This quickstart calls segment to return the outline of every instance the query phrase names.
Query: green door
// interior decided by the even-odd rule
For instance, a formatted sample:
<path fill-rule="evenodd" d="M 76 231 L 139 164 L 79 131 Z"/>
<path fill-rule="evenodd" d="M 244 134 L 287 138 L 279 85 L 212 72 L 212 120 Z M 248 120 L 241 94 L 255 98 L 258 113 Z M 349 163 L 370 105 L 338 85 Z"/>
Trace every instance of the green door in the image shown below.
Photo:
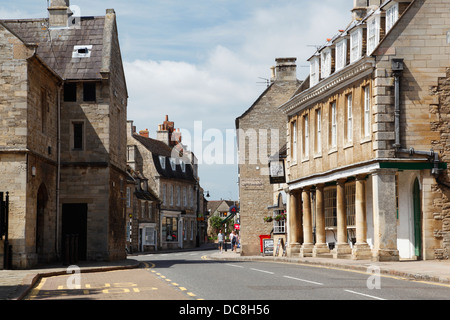
<path fill-rule="evenodd" d="M 422 240 L 421 233 L 421 213 L 420 188 L 418 179 L 416 179 L 414 183 L 413 196 L 414 219 L 414 230 L 415 250 L 415 254 L 418 258 L 419 257 L 421 256 Z"/>

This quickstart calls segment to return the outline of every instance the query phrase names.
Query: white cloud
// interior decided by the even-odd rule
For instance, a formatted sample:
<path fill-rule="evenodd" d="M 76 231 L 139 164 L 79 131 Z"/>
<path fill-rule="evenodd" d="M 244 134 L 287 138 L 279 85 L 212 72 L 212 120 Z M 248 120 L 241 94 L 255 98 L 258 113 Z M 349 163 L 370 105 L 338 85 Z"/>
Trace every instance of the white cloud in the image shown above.
<path fill-rule="evenodd" d="M 301 67 L 316 49 L 308 45 L 321 45 L 345 26 L 350 17 L 349 11 L 336 6 L 327 6 L 314 2 L 307 6 L 303 4 L 291 2 L 271 7 L 256 9 L 244 19 L 229 21 L 193 32 L 181 33 L 173 37 L 198 46 L 197 50 L 202 50 L 197 61 L 186 62 L 179 52 L 180 61 L 165 61 L 139 60 L 125 62 L 125 67 L 130 96 L 128 118 L 134 120 L 139 129 L 148 128 L 154 137 L 158 123 L 162 123 L 166 114 L 175 122 L 175 126 L 193 132 L 194 121 L 199 120 L 203 121 L 203 128 L 234 129 L 234 120 L 249 108 L 266 87 L 257 85 L 259 77 L 270 78 L 270 67 L 274 64 L 277 57 L 297 57 L 298 73 L 300 78 L 304 78 L 309 69 Z M 201 176 L 202 182 L 209 191 L 219 197 L 221 191 L 230 192 L 237 198 L 236 179 L 230 178 L 237 175 L 237 166 L 209 166 L 200 168 L 200 173 L 205 172 L 207 176 Z M 168 43 L 174 40 L 168 39 Z"/>

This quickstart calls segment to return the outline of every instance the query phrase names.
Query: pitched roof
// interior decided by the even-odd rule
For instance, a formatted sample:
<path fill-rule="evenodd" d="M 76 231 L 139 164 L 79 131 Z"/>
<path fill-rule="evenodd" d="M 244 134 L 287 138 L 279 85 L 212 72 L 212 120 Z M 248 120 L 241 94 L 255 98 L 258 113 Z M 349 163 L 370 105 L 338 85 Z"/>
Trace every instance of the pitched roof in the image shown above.
<path fill-rule="evenodd" d="M 141 136 L 134 133 L 132 137 L 142 144 L 144 147 L 152 153 L 153 162 L 155 167 L 157 171 L 162 177 L 172 179 L 179 179 L 191 182 L 193 183 L 196 182 L 192 166 L 187 159 L 184 161 L 186 164 L 184 172 L 179 163 L 175 165 L 175 169 L 173 170 L 170 162 L 170 158 L 172 158 L 172 148 L 163 142 L 154 139 Z M 160 156 L 164 156 L 164 167 L 161 165 Z"/>
<path fill-rule="evenodd" d="M 52 69 L 63 79 L 72 80 L 90 79 L 94 80 L 102 78 L 100 71 L 102 70 L 103 47 L 103 43 L 105 27 L 105 17 L 81 17 L 79 26 L 70 28 L 54 29 L 48 29 L 48 19 L 1 20 L 2 24 L 17 35 L 28 44 L 32 44 L 37 45 L 37 55 Z M 75 46 L 92 46 L 89 57 L 77 58 L 72 57 Z"/>

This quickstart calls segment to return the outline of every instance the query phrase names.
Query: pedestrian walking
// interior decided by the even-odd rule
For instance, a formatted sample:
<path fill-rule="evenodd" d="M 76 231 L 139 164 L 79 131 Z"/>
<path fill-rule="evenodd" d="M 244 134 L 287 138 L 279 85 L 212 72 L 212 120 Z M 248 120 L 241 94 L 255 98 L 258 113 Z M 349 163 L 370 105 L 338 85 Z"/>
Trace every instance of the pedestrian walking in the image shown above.
<path fill-rule="evenodd" d="M 230 233 L 230 239 L 231 247 L 231 251 L 233 251 L 234 245 L 234 240 L 235 232 L 233 231 L 231 232 Z"/>
<path fill-rule="evenodd" d="M 224 235 L 222 233 L 222 231 L 220 228 L 218 235 L 218 245 L 220 253 L 224 252 L 223 251 L 224 237 Z"/>
<path fill-rule="evenodd" d="M 237 233 L 236 235 L 236 231 L 233 231 L 232 249 L 233 251 L 233 248 L 235 252 L 236 252 L 239 239 Z"/>

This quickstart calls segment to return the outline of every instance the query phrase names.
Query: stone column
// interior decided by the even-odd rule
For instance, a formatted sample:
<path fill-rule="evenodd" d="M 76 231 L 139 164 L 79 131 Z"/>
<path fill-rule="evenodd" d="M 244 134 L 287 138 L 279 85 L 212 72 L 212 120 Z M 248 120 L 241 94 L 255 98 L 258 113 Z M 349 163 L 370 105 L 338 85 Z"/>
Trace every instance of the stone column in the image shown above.
<path fill-rule="evenodd" d="M 324 200 L 323 195 L 324 197 L 324 184 L 320 184 L 316 186 L 316 243 L 313 249 L 313 256 L 315 257 L 320 254 L 329 253 L 329 249 L 326 243 L 325 223 Z"/>
<path fill-rule="evenodd" d="M 310 193 L 310 187 L 306 187 L 308 188 L 303 189 L 302 195 L 303 205 L 303 231 L 304 241 L 300 253 L 300 257 L 312 257 L 312 252 L 314 245 L 313 241 L 312 222 L 311 210 Z"/>
<path fill-rule="evenodd" d="M 347 240 L 347 227 L 345 201 L 345 185 L 346 179 L 342 179 L 337 181 L 337 200 L 336 198 L 337 206 L 337 243 L 333 254 L 334 258 L 347 258 L 350 253 L 351 255 L 351 248 Z"/>
<path fill-rule="evenodd" d="M 302 220 L 301 216 L 299 192 L 295 190 L 292 190 L 289 195 L 289 210 L 288 214 L 289 232 L 289 247 L 287 251 L 289 256 L 299 255 L 300 251 L 302 239 Z"/>
<path fill-rule="evenodd" d="M 399 253 L 397 247 L 397 224 L 395 178 L 396 170 L 394 169 L 378 169 L 372 172 L 373 190 L 373 204 L 374 226 L 374 239 L 373 260 L 378 261 L 399 261 Z"/>
<path fill-rule="evenodd" d="M 371 251 L 370 247 L 367 243 L 367 231 L 366 208 L 366 201 L 365 183 L 366 176 L 357 176 L 356 179 L 355 206 L 356 237 L 356 243 L 353 248 L 352 253 L 352 259 L 357 260 L 363 260 L 371 258 Z"/>

